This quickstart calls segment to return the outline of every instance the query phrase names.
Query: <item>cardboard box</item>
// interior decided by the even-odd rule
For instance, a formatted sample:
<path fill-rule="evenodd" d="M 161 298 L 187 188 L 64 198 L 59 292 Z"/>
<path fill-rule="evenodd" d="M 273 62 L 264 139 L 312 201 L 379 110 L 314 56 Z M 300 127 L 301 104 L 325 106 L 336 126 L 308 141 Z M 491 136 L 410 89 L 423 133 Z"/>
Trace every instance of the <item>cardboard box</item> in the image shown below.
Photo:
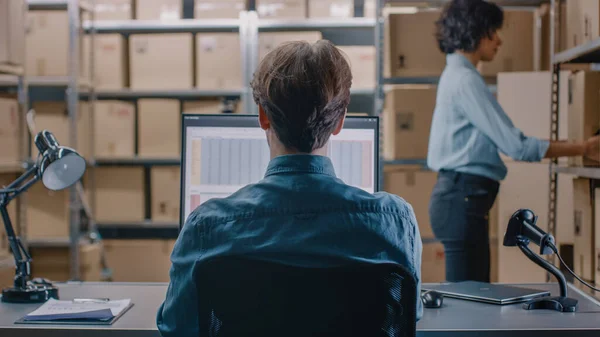
<path fill-rule="evenodd" d="M 27 193 L 27 205 L 26 209 L 27 229 L 27 239 L 64 239 L 69 237 L 70 230 L 69 227 L 70 220 L 69 203 L 69 189 L 58 191 L 49 191 L 40 181 L 31 187 Z"/>
<path fill-rule="evenodd" d="M 85 158 L 89 158 L 92 139 L 90 133 L 90 122 L 89 105 L 85 102 L 80 102 L 78 114 L 77 127 L 77 143 L 74 147 L 70 142 L 70 123 L 66 106 L 64 102 L 47 102 L 39 101 L 33 103 L 32 108 L 36 111 L 35 122 L 38 132 L 42 130 L 46 129 L 53 133 L 60 145 L 62 145 L 75 148 L 79 154 Z M 33 160 L 37 159 L 39 151 L 33 142 L 35 135 L 31 136 L 31 156 Z"/>
<path fill-rule="evenodd" d="M 194 17 L 197 18 L 207 19 L 226 18 L 235 19 L 239 18 L 240 12 L 245 10 L 246 4 L 245 0 L 195 0 Z"/>
<path fill-rule="evenodd" d="M 119 101 L 95 101 L 94 122 L 94 153 L 96 158 L 131 158 L 135 156 L 135 106 L 131 103 Z"/>
<path fill-rule="evenodd" d="M 26 36 L 26 43 L 25 68 L 27 76 L 69 76 L 69 71 L 68 65 L 70 61 L 69 52 L 69 36 L 68 17 L 66 11 L 30 11 L 28 14 L 28 20 Z M 80 71 L 81 75 L 85 74 L 84 67 L 83 47 L 81 48 L 79 57 Z M 83 45 L 83 33 L 79 42 Z"/>
<path fill-rule="evenodd" d="M 48 247 L 40 248 L 30 248 L 32 259 L 32 276 L 50 279 L 51 281 L 62 282 L 70 280 L 70 249 L 61 247 Z M 102 277 L 102 270 L 101 259 L 103 247 L 101 243 L 93 243 L 91 244 L 83 244 L 79 246 L 80 277 L 81 281 L 101 281 Z"/>
<path fill-rule="evenodd" d="M 522 131 L 526 136 L 544 139 L 548 139 L 550 127 L 551 93 L 551 72 L 514 72 L 512 73 L 499 73 L 497 79 L 497 94 L 498 102 L 516 127 Z M 567 139 L 569 119 L 568 115 L 569 95 L 569 71 L 562 71 L 560 79 L 559 110 L 559 139 Z M 513 159 L 501 153 L 502 159 L 507 162 Z M 560 157 L 559 162 L 566 164 L 569 159 Z M 543 161 L 549 164 L 549 159 Z"/>
<path fill-rule="evenodd" d="M 25 3 L 21 0 L 5 0 L 0 2 L 0 64 L 23 65 L 24 54 L 25 50 L 25 27 L 27 7 Z"/>
<path fill-rule="evenodd" d="M 138 135 L 139 157 L 179 158 L 181 151 L 181 126 L 180 102 L 176 100 L 150 99 L 142 99 L 138 101 L 138 126 L 139 130 Z"/>
<path fill-rule="evenodd" d="M 202 89 L 238 89 L 242 88 L 242 72 L 241 65 L 242 61 L 239 56 L 241 52 L 239 33 L 198 33 L 196 36 L 197 41 L 196 46 L 196 87 Z"/>
<path fill-rule="evenodd" d="M 354 0 L 309 0 L 309 18 L 349 18 L 354 17 Z"/>
<path fill-rule="evenodd" d="M 145 216 L 145 209 L 144 202 L 145 198 L 144 177 L 144 169 L 140 167 L 101 167 L 95 169 L 95 182 L 96 188 L 95 203 L 95 216 L 97 222 L 102 222 L 115 223 L 140 222 L 144 220 Z"/>
<path fill-rule="evenodd" d="M 352 89 L 371 89 L 375 87 L 376 77 L 376 51 L 374 46 L 340 46 L 339 49 L 342 50 L 347 57 L 353 77 L 352 84 Z"/>
<path fill-rule="evenodd" d="M 384 158 L 389 160 L 400 159 L 423 159 L 427 157 L 430 130 L 436 98 L 436 88 L 432 86 L 416 86 L 396 86 L 386 94 L 386 104 L 382 121 L 383 126 L 384 144 Z"/>
<path fill-rule="evenodd" d="M 322 39 L 322 35 L 321 32 L 270 32 L 259 34 L 259 60 L 261 60 L 270 52 L 276 48 L 280 45 L 287 42 L 296 41 L 306 41 L 310 43 L 316 42 Z"/>
<path fill-rule="evenodd" d="M 137 2 L 135 8 L 137 20 L 174 20 L 182 18 L 182 0 L 143 0 L 143 5 L 141 0 Z"/>
<path fill-rule="evenodd" d="M 528 11 L 506 10 L 504 13 L 504 23 L 502 28 L 499 32 L 502 42 L 497 54 L 492 62 L 483 62 L 479 64 L 479 69 L 483 76 L 495 76 L 500 72 L 527 71 L 534 71 L 534 36 L 535 20 L 533 11 Z"/>
<path fill-rule="evenodd" d="M 386 43 L 389 47 L 388 59 L 391 75 L 395 77 L 420 76 L 440 76 L 446 64 L 445 54 L 440 51 L 435 36 L 435 21 L 439 19 L 440 11 L 427 11 L 414 14 L 393 14 L 389 16 L 388 37 Z"/>
<path fill-rule="evenodd" d="M 445 256 L 443 244 L 436 242 L 433 243 L 427 243 L 423 244 L 421 278 L 422 283 L 436 283 L 445 282 L 446 278 L 445 271 Z"/>
<path fill-rule="evenodd" d="M 0 145 L 0 164 L 11 164 L 20 163 L 24 157 L 21 153 L 20 148 L 20 119 L 19 106 L 16 99 L 6 98 L 0 97 Z"/>
<path fill-rule="evenodd" d="M 570 93 L 569 98 L 568 116 L 569 118 L 568 127 L 568 140 L 574 142 L 582 142 L 588 139 L 600 130 L 600 73 L 590 72 L 577 72 L 570 77 L 569 82 Z M 581 157 L 571 157 L 569 160 L 569 165 L 574 166 L 598 166 L 600 163 Z"/>
<path fill-rule="evenodd" d="M 199 101 L 187 101 L 183 102 L 183 114 L 207 114 L 230 113 L 241 113 L 243 107 L 240 101 L 233 101 L 229 100 L 225 101 L 215 100 L 203 100 Z"/>
<path fill-rule="evenodd" d="M 567 11 L 567 24 L 566 28 L 568 36 L 567 45 L 568 48 L 572 48 L 592 41 L 600 36 L 600 3 L 596 0 L 578 0 L 576 1 L 566 1 Z"/>
<path fill-rule="evenodd" d="M 152 221 L 163 222 L 179 223 L 180 215 L 180 166 L 174 167 L 153 167 L 151 170 L 151 179 Z"/>
<path fill-rule="evenodd" d="M 548 199 L 549 191 L 548 176 L 549 165 L 540 163 L 507 162 L 506 165 L 508 169 L 507 178 L 503 181 L 496 201 L 498 209 L 498 238 L 499 242 L 498 253 L 498 281 L 504 283 L 537 283 L 546 281 L 546 273 L 544 269 L 540 268 L 532 262 L 516 247 L 506 247 L 502 245 L 508 223 L 512 215 L 519 209 L 531 209 L 538 217 L 537 226 L 544 231 L 548 231 Z M 559 175 L 558 187 L 561 194 L 557 201 L 557 225 L 559 232 L 556 239 L 559 244 L 570 239 L 561 234 L 572 222 L 573 203 L 569 201 L 569 192 L 568 185 L 572 178 L 566 175 Z"/>
<path fill-rule="evenodd" d="M 125 38 L 119 34 L 99 34 L 94 37 L 94 83 L 96 89 L 105 90 L 114 90 L 126 87 L 127 67 L 126 51 L 125 46 Z M 91 40 L 90 36 L 85 36 L 83 45 L 85 58 L 84 71 L 85 77 L 89 79 L 90 66 Z"/>
<path fill-rule="evenodd" d="M 164 35 L 156 34 L 134 35 L 130 36 L 130 80 L 132 89 L 189 89 L 193 87 L 192 34 L 182 33 L 180 34 L 168 34 Z"/>
<path fill-rule="evenodd" d="M 11 287 L 14 285 L 15 269 L 16 268 L 14 262 L 11 257 L 0 262 L 0 289 Z"/>
<path fill-rule="evenodd" d="M 104 243 L 105 248 L 107 265 L 112 271 L 113 281 L 118 282 L 169 282 L 169 272 L 171 265 L 170 256 L 176 240 L 105 240 Z"/>
<path fill-rule="evenodd" d="M 384 174 L 384 191 L 397 195 L 405 199 L 413 207 L 419 227 L 422 238 L 433 238 L 434 236 L 431 226 L 428 212 L 430 197 L 437 179 L 437 174 L 430 171 L 415 170 L 401 166 L 392 166 Z"/>
<path fill-rule="evenodd" d="M 256 7 L 259 17 L 264 18 L 285 18 L 302 19 L 307 17 L 306 0 L 256 0 Z"/>
<path fill-rule="evenodd" d="M 596 269 L 594 265 L 596 258 L 594 243 L 595 243 L 593 211 L 594 207 L 592 195 L 592 191 L 589 179 L 574 179 L 573 183 L 574 185 L 574 241 L 574 272 L 585 280 L 593 281 L 596 274 Z"/>
<path fill-rule="evenodd" d="M 94 0 L 95 20 L 130 20 L 133 18 L 132 7 L 132 0 Z"/>
<path fill-rule="evenodd" d="M 542 29 L 541 34 L 541 47 L 540 51 L 541 55 L 541 70 L 550 70 L 550 53 L 548 52 L 550 49 L 550 4 L 543 4 L 537 11 L 541 20 Z M 555 46 L 555 51 L 558 52 L 565 50 L 567 47 L 568 36 L 567 17 L 567 0 L 561 4 L 560 31 L 560 36 L 558 42 Z M 573 4 L 573 1 L 569 2 Z"/>

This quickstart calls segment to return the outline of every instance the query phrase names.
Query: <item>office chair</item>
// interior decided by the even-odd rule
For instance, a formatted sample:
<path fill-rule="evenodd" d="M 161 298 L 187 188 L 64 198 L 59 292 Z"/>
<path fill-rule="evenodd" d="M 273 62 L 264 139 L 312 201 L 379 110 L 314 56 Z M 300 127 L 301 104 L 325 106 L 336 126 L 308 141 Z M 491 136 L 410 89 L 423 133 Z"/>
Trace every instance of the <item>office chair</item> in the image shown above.
<path fill-rule="evenodd" d="M 416 282 L 414 276 L 402 266 L 394 264 L 371 264 L 357 263 L 331 268 L 311 268 L 291 266 L 239 257 L 218 257 L 203 262 L 196 272 L 199 307 L 200 336 L 223 337 L 259 336 L 264 337 L 276 336 L 303 337 L 414 337 L 416 333 Z"/>

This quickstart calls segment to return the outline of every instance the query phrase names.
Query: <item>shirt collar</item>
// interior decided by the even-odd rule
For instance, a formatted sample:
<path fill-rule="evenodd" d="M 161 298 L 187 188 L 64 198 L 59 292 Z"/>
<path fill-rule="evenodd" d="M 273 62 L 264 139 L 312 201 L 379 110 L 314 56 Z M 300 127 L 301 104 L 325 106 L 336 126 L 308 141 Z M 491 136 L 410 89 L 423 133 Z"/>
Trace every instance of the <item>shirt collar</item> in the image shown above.
<path fill-rule="evenodd" d="M 446 59 L 446 61 L 449 66 L 464 67 L 474 70 L 476 70 L 476 67 L 464 56 L 460 54 L 456 53 L 451 53 L 453 54 L 447 54 Z"/>
<path fill-rule="evenodd" d="M 313 173 L 329 175 L 335 177 L 336 177 L 333 165 L 330 158 L 324 156 L 301 154 L 295 154 L 293 155 L 284 155 L 273 158 L 268 165 L 266 172 L 265 177 L 282 173 Z"/>

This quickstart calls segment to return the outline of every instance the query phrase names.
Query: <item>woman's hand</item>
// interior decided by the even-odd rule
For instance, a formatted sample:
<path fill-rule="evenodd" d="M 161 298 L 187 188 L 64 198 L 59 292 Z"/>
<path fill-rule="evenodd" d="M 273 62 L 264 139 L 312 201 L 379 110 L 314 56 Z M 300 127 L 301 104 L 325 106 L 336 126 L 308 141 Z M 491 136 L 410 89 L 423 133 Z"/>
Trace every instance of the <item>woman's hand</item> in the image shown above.
<path fill-rule="evenodd" d="M 584 157 L 596 161 L 600 161 L 600 136 L 594 136 L 587 140 L 584 145 L 585 149 L 584 153 Z"/>

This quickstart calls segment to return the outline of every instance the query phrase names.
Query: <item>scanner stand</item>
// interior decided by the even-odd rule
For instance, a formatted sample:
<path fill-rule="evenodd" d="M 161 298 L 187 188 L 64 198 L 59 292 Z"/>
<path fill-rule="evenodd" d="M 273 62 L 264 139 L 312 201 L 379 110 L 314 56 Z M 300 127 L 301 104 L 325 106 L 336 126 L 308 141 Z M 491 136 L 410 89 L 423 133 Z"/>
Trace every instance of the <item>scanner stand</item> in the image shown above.
<path fill-rule="evenodd" d="M 529 240 L 523 237 L 519 237 L 517 241 L 517 245 L 520 249 L 529 259 L 555 276 L 558 281 L 560 289 L 560 296 L 546 297 L 537 298 L 527 302 L 522 306 L 526 310 L 536 310 L 540 309 L 553 310 L 563 312 L 576 312 L 578 305 L 578 301 L 575 299 L 567 297 L 567 282 L 562 272 L 553 265 L 546 261 L 536 254 L 532 252 L 528 246 Z"/>

